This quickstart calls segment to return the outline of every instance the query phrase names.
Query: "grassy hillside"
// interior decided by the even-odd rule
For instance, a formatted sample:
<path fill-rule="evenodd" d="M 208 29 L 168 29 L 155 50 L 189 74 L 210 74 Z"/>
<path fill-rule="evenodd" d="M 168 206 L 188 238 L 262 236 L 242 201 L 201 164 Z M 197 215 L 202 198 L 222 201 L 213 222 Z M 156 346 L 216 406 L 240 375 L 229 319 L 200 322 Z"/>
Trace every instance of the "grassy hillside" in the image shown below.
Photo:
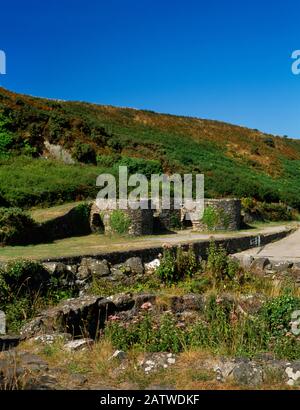
<path fill-rule="evenodd" d="M 206 177 L 206 196 L 211 197 L 228 196 L 253 197 L 259 200 L 272 201 L 282 201 L 290 205 L 300 208 L 300 141 L 264 134 L 258 131 L 219 122 L 109 106 L 102 106 L 78 102 L 66 102 L 37 98 L 16 94 L 0 87 L 0 203 L 27 207 L 41 203 L 50 204 L 85 198 L 96 194 L 95 179 L 99 172 L 108 171 L 116 172 L 116 167 L 120 164 L 128 164 L 132 172 L 140 171 L 148 174 L 159 171 L 204 173 Z M 67 165 L 48 159 L 44 144 L 45 139 L 54 144 L 60 144 L 71 153 L 73 157 L 81 162 L 75 165 Z"/>

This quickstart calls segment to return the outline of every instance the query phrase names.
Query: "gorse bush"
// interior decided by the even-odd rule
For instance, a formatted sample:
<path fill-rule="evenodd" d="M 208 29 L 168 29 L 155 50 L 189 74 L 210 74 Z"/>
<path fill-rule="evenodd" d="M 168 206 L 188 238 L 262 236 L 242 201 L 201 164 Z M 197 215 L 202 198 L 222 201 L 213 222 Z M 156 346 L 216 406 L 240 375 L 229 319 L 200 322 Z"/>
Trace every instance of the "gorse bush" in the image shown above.
<path fill-rule="evenodd" d="M 119 167 L 120 166 L 127 166 L 128 172 L 129 174 L 133 174 L 137 173 L 145 175 L 147 178 L 151 178 L 152 173 L 153 174 L 161 174 L 162 172 L 162 167 L 160 162 L 156 160 L 150 160 L 139 158 L 134 158 L 122 156 L 116 165 Z"/>
<path fill-rule="evenodd" d="M 120 160 L 122 158 L 120 154 L 112 154 L 110 155 L 98 155 L 97 158 L 97 164 L 101 166 L 110 168 L 111 167 L 115 166 Z"/>
<path fill-rule="evenodd" d="M 90 222 L 90 215 L 91 203 L 83 203 L 78 205 L 73 208 L 66 214 L 56 218 L 43 222 L 40 226 L 40 231 L 43 232 L 42 239 L 44 242 L 58 239 L 62 239 L 67 237 L 87 235 L 87 234 L 91 233 Z"/>
<path fill-rule="evenodd" d="M 8 152 L 10 148 L 12 148 L 14 141 L 14 137 L 13 133 L 9 130 L 9 126 L 11 122 L 9 118 L 3 115 L 0 110 L 0 155 L 7 155 Z"/>

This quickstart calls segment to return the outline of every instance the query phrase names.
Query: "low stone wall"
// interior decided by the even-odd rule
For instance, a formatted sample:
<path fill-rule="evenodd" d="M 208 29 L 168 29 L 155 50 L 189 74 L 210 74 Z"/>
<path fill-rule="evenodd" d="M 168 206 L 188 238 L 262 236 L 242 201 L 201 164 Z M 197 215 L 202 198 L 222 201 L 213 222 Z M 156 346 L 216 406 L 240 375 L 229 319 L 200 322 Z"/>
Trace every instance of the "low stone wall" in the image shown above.
<path fill-rule="evenodd" d="M 113 264 L 123 263 L 128 259 L 134 257 L 140 257 L 145 264 L 157 258 L 163 251 L 163 246 L 153 246 L 153 247 L 134 249 L 126 251 L 119 251 L 105 252 L 94 254 L 82 255 L 67 257 L 44 259 L 40 262 L 61 262 L 68 265 L 76 265 L 80 264 L 83 258 L 92 258 L 96 260 L 102 260 L 104 259 Z M 246 236 L 222 239 L 215 239 L 216 244 L 221 244 L 226 248 L 227 252 L 231 254 L 239 252 L 259 246 L 263 246 L 274 241 L 282 239 L 294 232 L 294 227 L 280 232 L 257 235 L 258 234 L 250 234 Z M 196 255 L 206 259 L 207 253 L 210 244 L 210 240 L 200 240 L 198 241 L 183 243 L 182 242 L 172 245 L 175 248 L 180 245 L 186 251 L 191 245 L 194 248 Z"/>

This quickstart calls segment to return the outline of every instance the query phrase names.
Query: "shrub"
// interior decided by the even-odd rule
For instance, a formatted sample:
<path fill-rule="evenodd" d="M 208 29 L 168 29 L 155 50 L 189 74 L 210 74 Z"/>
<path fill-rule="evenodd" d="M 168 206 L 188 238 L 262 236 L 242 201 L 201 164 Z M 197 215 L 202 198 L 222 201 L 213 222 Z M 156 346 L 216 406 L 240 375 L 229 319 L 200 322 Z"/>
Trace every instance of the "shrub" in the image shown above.
<path fill-rule="evenodd" d="M 140 158 L 123 157 L 118 161 L 117 166 L 127 166 L 129 174 L 133 174 L 137 173 L 145 175 L 147 178 L 151 178 L 152 173 L 153 174 L 160 174 L 162 171 L 162 167 L 160 162 L 156 160 L 148 160 Z"/>
<path fill-rule="evenodd" d="M 270 147 L 273 148 L 275 148 L 275 143 L 273 139 L 271 138 L 266 138 L 263 140 L 264 144 L 265 144 Z"/>
<path fill-rule="evenodd" d="M 42 239 L 44 242 L 53 240 L 66 238 L 68 237 L 86 235 L 91 233 L 90 220 L 90 214 L 91 204 L 87 203 L 83 203 L 78 205 L 72 209 L 66 214 L 42 223 L 40 229 L 43 234 Z"/>
<path fill-rule="evenodd" d="M 7 318 L 8 331 L 18 332 L 24 321 L 30 319 L 36 315 L 40 309 L 54 303 L 58 303 L 62 299 L 74 297 L 77 293 L 76 289 L 64 288 L 58 279 L 53 277 L 40 263 L 28 260 L 18 260 L 9 263 L 6 267 L 0 269 L 0 309 L 6 312 Z"/>
<path fill-rule="evenodd" d="M 46 291 L 48 283 L 50 279 L 50 275 L 48 271 L 44 268 L 42 264 L 28 260 L 17 260 L 8 264 L 5 270 L 2 270 L 1 275 L 6 287 L 6 293 L 13 297 L 17 296 L 19 297 L 29 295 L 38 291 L 42 294 L 42 293 Z"/>
<path fill-rule="evenodd" d="M 81 143 L 77 141 L 74 146 L 72 151 L 72 155 L 77 161 L 88 164 L 96 164 L 97 162 L 96 157 L 96 153 L 94 149 L 91 145 L 83 143 Z"/>
<path fill-rule="evenodd" d="M 292 219 L 292 211 L 285 205 L 281 203 L 268 203 L 265 202 L 258 204 L 258 208 L 263 218 L 263 219 L 271 221 L 288 221 Z"/>
<path fill-rule="evenodd" d="M 222 245 L 217 246 L 215 242 L 211 240 L 209 247 L 208 253 L 208 257 L 206 267 L 208 271 L 212 276 L 216 282 L 224 280 L 227 274 L 227 255 L 226 251 Z"/>
<path fill-rule="evenodd" d="M 14 134 L 9 130 L 10 120 L 10 119 L 5 116 L 4 115 L 4 114 L 0 112 L 0 155 L 6 155 L 10 148 L 12 148 L 14 141 Z"/>
<path fill-rule="evenodd" d="M 203 216 L 201 220 L 201 222 L 207 226 L 208 230 L 214 230 L 218 229 L 218 226 L 222 225 L 226 229 L 228 228 L 229 224 L 229 217 L 225 212 L 223 209 L 215 209 L 215 208 L 211 206 L 207 206 L 204 210 Z"/>
<path fill-rule="evenodd" d="M 176 327 L 176 324 L 172 316 L 167 313 L 161 317 L 160 323 L 156 323 L 149 314 L 145 314 L 143 318 L 137 323 L 125 327 L 115 322 L 108 322 L 104 333 L 106 338 L 118 349 L 127 350 L 133 347 L 136 347 L 144 351 L 158 352 L 163 351 L 168 351 L 178 353 L 184 349 L 186 342 L 186 335 L 180 328 Z"/>
<path fill-rule="evenodd" d="M 176 255 L 171 249 L 165 249 L 161 260 L 160 266 L 157 268 L 156 273 L 161 281 L 170 284 L 176 282 L 185 278 L 193 276 L 200 268 L 200 264 L 197 262 L 195 254 L 192 248 L 191 248 L 185 253 L 180 246 L 176 250 Z"/>
<path fill-rule="evenodd" d="M 244 212 L 254 219 L 272 221 L 287 221 L 292 220 L 293 215 L 292 213 L 292 209 L 288 207 L 282 203 L 275 203 L 259 202 L 254 199 L 250 198 L 242 198 L 242 207 Z"/>
<path fill-rule="evenodd" d="M 265 323 L 267 324 L 268 328 L 272 335 L 278 336 L 283 335 L 289 331 L 290 331 L 291 313 L 296 310 L 300 308 L 300 300 L 288 294 L 271 299 L 265 304 L 261 310 L 260 314 Z"/>
<path fill-rule="evenodd" d="M 108 147 L 109 147 L 116 152 L 121 152 L 123 148 L 124 144 L 123 143 L 118 137 L 114 136 L 110 137 L 107 142 Z"/>
<path fill-rule="evenodd" d="M 113 154 L 111 155 L 98 155 L 97 158 L 97 164 L 104 167 L 112 167 L 117 163 L 118 163 L 121 158 L 121 155 L 119 154 Z"/>
<path fill-rule="evenodd" d="M 23 245 L 31 243 L 37 242 L 39 237 L 38 230 L 38 225 L 29 215 L 18 208 L 0 208 L 0 243 L 7 245 Z"/>
<path fill-rule="evenodd" d="M 176 268 L 175 259 L 172 251 L 168 249 L 165 249 L 163 255 L 161 259 L 160 266 L 157 268 L 156 273 L 159 279 L 163 282 L 167 283 L 171 283 L 175 282 L 179 279 L 178 274 L 178 272 Z"/>
<path fill-rule="evenodd" d="M 182 224 L 180 218 L 176 215 L 172 214 L 170 218 L 170 228 L 173 229 L 180 229 L 182 228 Z"/>
<path fill-rule="evenodd" d="M 211 277 L 213 281 L 215 286 L 224 284 L 229 285 L 232 287 L 238 286 L 244 283 L 248 279 L 247 274 L 241 267 L 237 260 L 233 259 L 228 256 L 226 251 L 222 245 L 217 246 L 215 242 L 211 240 L 208 251 L 208 256 L 205 268 L 207 274 Z"/>
<path fill-rule="evenodd" d="M 113 210 L 110 216 L 110 225 L 112 230 L 116 233 L 121 235 L 124 234 L 128 234 L 131 223 L 131 220 L 129 216 L 125 214 L 122 210 Z"/>

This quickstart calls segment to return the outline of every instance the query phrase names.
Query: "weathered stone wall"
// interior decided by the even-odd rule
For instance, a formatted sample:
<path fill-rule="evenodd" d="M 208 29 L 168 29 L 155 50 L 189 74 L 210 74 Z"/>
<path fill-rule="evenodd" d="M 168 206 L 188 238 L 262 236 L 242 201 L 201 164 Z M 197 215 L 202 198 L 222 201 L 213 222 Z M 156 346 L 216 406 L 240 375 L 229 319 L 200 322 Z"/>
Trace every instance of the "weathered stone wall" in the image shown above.
<path fill-rule="evenodd" d="M 217 231 L 225 230 L 232 231 L 239 230 L 241 226 L 241 201 L 238 199 L 234 199 L 229 198 L 225 199 L 204 199 L 204 215 L 202 220 L 198 220 L 196 219 L 192 220 L 193 229 L 199 231 L 206 231 L 210 230 Z M 183 214 L 187 213 L 183 209 Z"/>
<path fill-rule="evenodd" d="M 134 235 L 149 235 L 156 233 L 173 230 L 180 227 L 181 222 L 185 226 L 185 220 L 189 212 L 185 209 L 174 209 L 171 203 L 171 209 L 163 209 L 161 202 L 156 209 L 151 209 L 150 200 L 148 204 L 148 209 L 138 209 L 134 210 L 130 208 L 126 210 L 121 210 L 130 218 L 131 222 L 129 234 Z M 205 220 L 192 219 L 191 224 L 194 230 L 200 231 L 215 230 L 213 231 L 224 230 L 234 231 L 240 229 L 241 225 L 241 201 L 238 199 L 204 199 L 204 212 L 211 211 L 214 222 L 212 226 L 208 226 Z M 112 233 L 110 221 L 112 210 L 100 211 L 94 202 L 91 213 L 91 227 L 92 231 L 105 231 L 105 233 Z"/>
<path fill-rule="evenodd" d="M 130 219 L 130 224 L 128 232 L 129 235 L 137 236 L 146 235 L 151 235 L 153 232 L 153 211 L 149 205 L 148 209 L 140 209 L 142 208 L 134 209 L 129 208 L 120 210 Z M 91 227 L 92 231 L 101 231 L 102 227 L 104 228 L 104 233 L 107 234 L 113 233 L 110 219 L 112 214 L 115 210 L 100 210 L 97 206 L 95 202 L 92 207 L 90 219 Z M 117 202 L 117 210 L 119 208 Z M 100 217 L 99 219 L 97 215 Z"/>
<path fill-rule="evenodd" d="M 153 247 L 142 248 L 138 249 L 114 251 L 68 257 L 61 257 L 41 260 L 41 262 L 60 262 L 69 265 L 79 265 L 83 258 L 91 258 L 95 260 L 106 260 L 113 264 L 124 263 L 128 258 L 139 257 L 146 263 L 158 258 L 158 255 L 163 253 L 163 246 L 159 245 L 158 246 L 154 245 Z M 249 233 L 249 235 L 225 239 L 215 239 L 216 245 L 223 245 L 227 252 L 231 254 L 243 251 L 258 246 L 263 246 L 276 240 L 282 239 L 294 232 L 294 228 L 289 228 L 278 232 L 262 234 L 258 235 Z M 207 257 L 207 252 L 210 244 L 210 240 L 197 240 L 199 241 L 192 242 L 196 255 L 205 258 Z M 189 248 L 190 243 L 188 239 L 186 244 L 179 242 L 184 251 Z M 173 244 L 174 247 L 178 246 L 179 244 Z"/>
<path fill-rule="evenodd" d="M 173 229 L 178 228 L 181 222 L 181 209 L 175 209 L 174 204 L 171 203 L 170 209 L 163 209 L 162 202 L 160 202 L 156 209 L 153 210 L 154 219 L 155 223 L 154 227 L 155 229 L 155 233 L 175 230 Z"/>

